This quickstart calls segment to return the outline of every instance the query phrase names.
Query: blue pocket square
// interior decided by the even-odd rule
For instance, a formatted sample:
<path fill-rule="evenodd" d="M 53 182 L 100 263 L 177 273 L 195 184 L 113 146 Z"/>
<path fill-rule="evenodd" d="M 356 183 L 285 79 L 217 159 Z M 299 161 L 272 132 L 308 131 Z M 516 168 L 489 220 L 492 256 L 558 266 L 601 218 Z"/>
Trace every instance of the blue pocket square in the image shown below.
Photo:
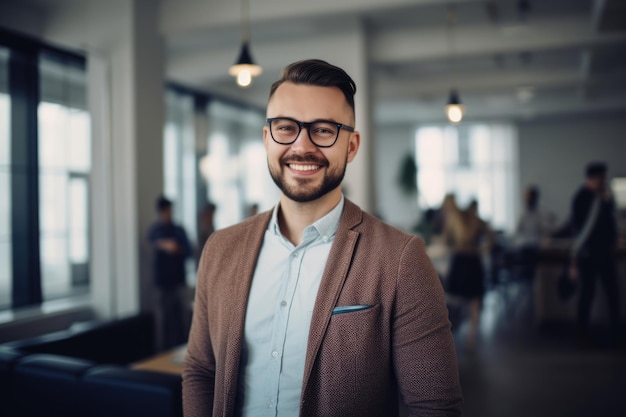
<path fill-rule="evenodd" d="M 372 305 L 351 305 L 349 306 L 343 306 L 335 307 L 332 312 L 332 315 L 336 315 L 341 314 L 353 312 L 364 310 L 372 308 Z"/>

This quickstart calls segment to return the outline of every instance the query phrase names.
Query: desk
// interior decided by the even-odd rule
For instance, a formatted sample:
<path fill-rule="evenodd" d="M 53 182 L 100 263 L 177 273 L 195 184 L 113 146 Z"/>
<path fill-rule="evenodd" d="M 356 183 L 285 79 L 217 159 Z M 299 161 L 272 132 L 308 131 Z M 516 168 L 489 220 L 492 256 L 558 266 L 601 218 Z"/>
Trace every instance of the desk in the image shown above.
<path fill-rule="evenodd" d="M 178 374 L 182 374 L 184 357 L 186 353 L 187 345 L 182 345 L 168 351 L 160 353 L 156 355 L 132 364 L 131 368 L 136 369 Z"/>
<path fill-rule="evenodd" d="M 569 260 L 570 252 L 569 247 L 557 247 L 541 248 L 538 255 L 537 273 L 534 283 L 535 309 L 535 318 L 537 322 L 553 322 L 557 321 L 568 322 L 576 322 L 578 305 L 578 292 L 571 298 L 563 301 L 558 295 L 558 277 L 564 266 Z M 620 319 L 624 320 L 626 316 L 626 310 L 624 300 L 626 300 L 626 287 L 624 280 L 626 276 L 626 248 L 621 247 L 615 254 L 618 282 L 620 305 Z M 597 279 L 594 299 L 592 304 L 590 317 L 591 323 L 603 323 L 608 321 L 608 308 L 604 290 Z"/>

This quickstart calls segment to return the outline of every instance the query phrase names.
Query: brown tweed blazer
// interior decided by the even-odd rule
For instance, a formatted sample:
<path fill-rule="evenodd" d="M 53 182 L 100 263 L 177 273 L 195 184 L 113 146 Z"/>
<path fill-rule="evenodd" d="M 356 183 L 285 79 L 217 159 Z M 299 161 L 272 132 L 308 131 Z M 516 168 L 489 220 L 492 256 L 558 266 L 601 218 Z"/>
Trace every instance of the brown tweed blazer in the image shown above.
<path fill-rule="evenodd" d="M 346 200 L 343 212 L 318 292 L 311 322 L 304 372 L 300 416 L 394 416 L 398 414 L 398 393 L 410 416 L 460 416 L 461 393 L 455 352 L 442 286 L 420 239 L 390 227 Z M 247 301 L 254 269 L 271 213 L 266 211 L 235 226 L 215 232 L 205 245 L 199 267 L 193 318 L 183 376 L 183 403 L 185 416 L 234 416 L 239 366 Z M 369 309 L 332 315 L 335 306 L 372 305 Z"/>

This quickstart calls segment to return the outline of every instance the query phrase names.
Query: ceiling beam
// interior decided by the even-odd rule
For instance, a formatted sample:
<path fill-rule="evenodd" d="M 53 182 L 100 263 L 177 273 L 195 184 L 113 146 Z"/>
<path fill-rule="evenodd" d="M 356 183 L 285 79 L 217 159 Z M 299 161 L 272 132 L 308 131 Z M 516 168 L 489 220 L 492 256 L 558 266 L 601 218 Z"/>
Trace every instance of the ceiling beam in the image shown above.
<path fill-rule="evenodd" d="M 442 5 L 442 0 L 344 0 L 340 1 L 332 0 L 298 1 L 286 0 L 265 0 L 262 4 L 250 2 L 250 23 L 271 21 L 278 22 L 282 21 L 316 19 L 323 21 L 324 17 L 341 15 L 348 16 L 359 16 L 370 13 L 375 13 L 384 10 L 399 8 Z M 241 5 L 239 1 L 227 0 L 186 0 L 183 7 L 180 0 L 162 0 L 160 12 L 160 26 L 162 34 L 169 35 L 201 28 L 221 28 L 239 24 L 241 17 Z M 455 4 L 474 3 L 480 3 L 485 0 L 454 0 Z"/>
<path fill-rule="evenodd" d="M 549 88 L 570 86 L 574 87 L 580 84 L 582 80 L 580 72 L 574 69 L 550 70 L 543 69 L 541 70 L 526 69 L 522 70 L 492 71 L 482 71 L 478 73 L 462 73 L 453 85 L 453 79 L 449 74 L 435 75 L 400 82 L 391 78 L 379 79 L 375 85 L 374 93 L 376 98 L 384 99 L 389 98 L 429 97 L 443 94 L 455 87 L 464 93 L 493 93 L 503 90 L 507 90 L 514 94 L 515 90 L 520 87 L 531 86 L 535 88 Z"/>
<path fill-rule="evenodd" d="M 596 33 L 590 26 L 588 20 L 582 17 L 576 19 L 568 18 L 533 22 L 526 25 L 506 26 L 490 26 L 458 27 L 455 31 L 454 52 L 449 46 L 446 32 L 444 27 L 432 29 L 402 29 L 383 33 L 372 37 L 372 60 L 377 63 L 418 62 L 449 57 L 453 54 L 459 58 L 475 55 L 488 55 L 536 50 L 544 50 L 626 42 L 626 32 L 607 34 Z"/>

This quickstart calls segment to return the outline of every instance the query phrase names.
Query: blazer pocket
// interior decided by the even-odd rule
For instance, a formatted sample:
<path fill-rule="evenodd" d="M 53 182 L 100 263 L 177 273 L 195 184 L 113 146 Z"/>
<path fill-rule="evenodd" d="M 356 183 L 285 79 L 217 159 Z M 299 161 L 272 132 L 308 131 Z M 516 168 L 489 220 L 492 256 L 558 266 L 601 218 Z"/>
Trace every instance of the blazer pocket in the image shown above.
<path fill-rule="evenodd" d="M 372 305 L 351 305 L 349 306 L 339 306 L 334 308 L 332 312 L 332 315 L 336 315 L 355 312 L 360 311 L 367 310 L 373 307 Z"/>

